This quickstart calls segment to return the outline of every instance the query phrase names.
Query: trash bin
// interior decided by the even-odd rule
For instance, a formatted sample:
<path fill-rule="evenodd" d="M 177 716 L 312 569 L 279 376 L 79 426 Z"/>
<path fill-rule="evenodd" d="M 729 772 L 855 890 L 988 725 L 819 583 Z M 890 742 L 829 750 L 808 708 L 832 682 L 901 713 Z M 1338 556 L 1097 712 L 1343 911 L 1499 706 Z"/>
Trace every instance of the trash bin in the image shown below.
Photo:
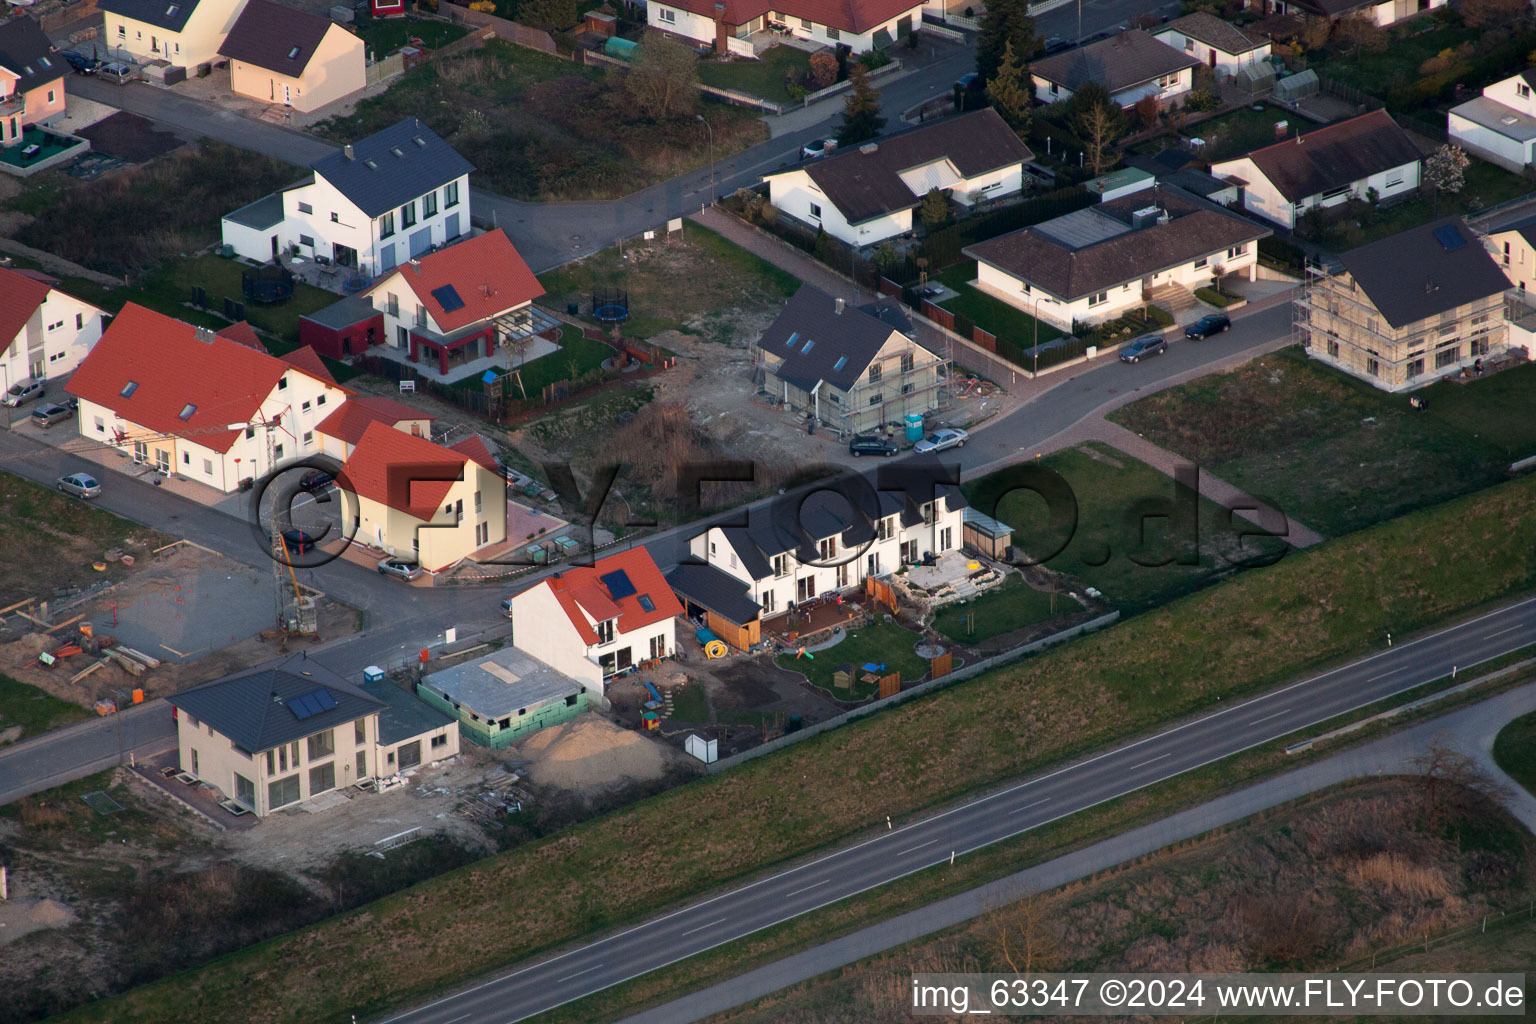
<path fill-rule="evenodd" d="M 567 305 L 567 311 L 568 315 L 575 316 L 579 314 L 579 303 L 575 302 L 569 302 Z"/>

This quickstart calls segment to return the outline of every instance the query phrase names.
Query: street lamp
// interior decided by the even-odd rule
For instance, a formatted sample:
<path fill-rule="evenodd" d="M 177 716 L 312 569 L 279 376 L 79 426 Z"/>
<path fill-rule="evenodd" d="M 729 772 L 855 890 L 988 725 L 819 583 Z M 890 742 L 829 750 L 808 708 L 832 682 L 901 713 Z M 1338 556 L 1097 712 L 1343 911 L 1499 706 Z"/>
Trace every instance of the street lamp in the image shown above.
<path fill-rule="evenodd" d="M 696 114 L 696 120 L 704 124 L 708 132 L 709 141 L 710 161 L 711 205 L 715 204 L 716 198 L 715 161 L 713 149 L 713 136 L 712 127 L 702 114 Z"/>
<path fill-rule="evenodd" d="M 1032 377 L 1038 377 L 1038 333 L 1039 323 L 1038 310 L 1039 298 L 1037 297 L 1032 303 L 1033 311 L 1032 315 L 1033 325 L 1033 335 L 1032 350 L 1033 364 Z"/>

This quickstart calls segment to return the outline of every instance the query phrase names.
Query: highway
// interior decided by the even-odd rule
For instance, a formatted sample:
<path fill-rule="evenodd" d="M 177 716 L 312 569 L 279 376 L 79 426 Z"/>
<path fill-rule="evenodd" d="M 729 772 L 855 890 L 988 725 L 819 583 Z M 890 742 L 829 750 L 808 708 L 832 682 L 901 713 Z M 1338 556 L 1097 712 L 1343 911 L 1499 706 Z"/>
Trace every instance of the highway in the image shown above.
<path fill-rule="evenodd" d="M 743 885 L 387 1019 L 389 1024 L 510 1024 L 959 856 L 1358 708 L 1536 642 L 1536 598 L 1528 598 L 1410 641 L 1387 646 L 1367 657 L 1197 717 L 1147 737 L 1114 748 Z M 878 826 L 880 808 L 871 806 L 872 826 Z"/>

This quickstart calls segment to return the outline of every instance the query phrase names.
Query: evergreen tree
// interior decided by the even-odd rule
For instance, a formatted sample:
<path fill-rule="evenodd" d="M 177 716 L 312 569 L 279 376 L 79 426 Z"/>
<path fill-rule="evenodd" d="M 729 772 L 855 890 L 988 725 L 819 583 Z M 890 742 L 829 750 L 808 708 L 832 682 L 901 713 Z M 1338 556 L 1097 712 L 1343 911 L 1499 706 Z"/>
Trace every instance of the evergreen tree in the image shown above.
<path fill-rule="evenodd" d="M 1028 0 L 988 0 L 977 44 L 976 71 L 984 83 L 990 84 L 999 71 L 1010 42 L 1017 59 L 1024 62 L 1040 48 L 1033 19 L 1028 16 Z"/>
<path fill-rule="evenodd" d="M 1026 63 L 1016 55 L 1013 43 L 1010 39 L 1005 45 L 1002 59 L 994 76 L 987 85 L 987 96 L 992 106 L 1010 127 L 1021 136 L 1027 135 L 1032 117 L 1032 83 Z"/>
<path fill-rule="evenodd" d="M 844 146 L 857 144 L 878 137 L 887 120 L 880 113 L 880 93 L 869 84 L 865 70 L 859 62 L 849 62 L 848 79 L 853 83 L 845 101 L 842 126 L 837 135 L 839 145 Z"/>

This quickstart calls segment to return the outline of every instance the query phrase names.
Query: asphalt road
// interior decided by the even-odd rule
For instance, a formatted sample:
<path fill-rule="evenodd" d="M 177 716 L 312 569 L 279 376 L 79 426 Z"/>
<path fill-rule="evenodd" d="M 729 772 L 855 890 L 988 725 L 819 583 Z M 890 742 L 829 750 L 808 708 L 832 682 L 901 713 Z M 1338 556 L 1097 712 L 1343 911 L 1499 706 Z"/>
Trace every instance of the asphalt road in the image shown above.
<path fill-rule="evenodd" d="M 1536 642 L 1536 598 L 1530 598 L 1410 641 L 1387 647 L 1363 659 L 1202 716 L 806 862 L 388 1019 L 391 1024 L 509 1024 L 1012 836 L 1441 677 Z M 878 827 L 882 809 L 871 806 L 871 825 Z"/>
<path fill-rule="evenodd" d="M 111 716 L 91 720 L 0 749 L 0 805 L 128 761 L 130 753 L 143 758 L 174 747 L 176 732 L 169 706 L 159 700 L 132 707 Z"/>

